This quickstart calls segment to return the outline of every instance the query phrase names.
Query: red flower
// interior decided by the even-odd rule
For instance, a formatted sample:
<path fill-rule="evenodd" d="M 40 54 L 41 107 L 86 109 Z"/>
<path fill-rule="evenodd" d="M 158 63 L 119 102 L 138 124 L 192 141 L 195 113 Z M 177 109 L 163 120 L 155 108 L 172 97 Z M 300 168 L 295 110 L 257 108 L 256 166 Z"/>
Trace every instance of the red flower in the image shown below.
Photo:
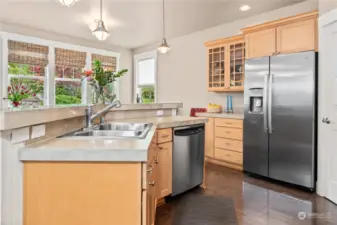
<path fill-rule="evenodd" d="M 21 91 L 21 95 L 24 95 L 26 93 L 22 92 Z"/>
<path fill-rule="evenodd" d="M 13 101 L 15 102 L 12 103 L 14 107 L 18 107 L 20 104 L 20 102 Z"/>
<path fill-rule="evenodd" d="M 8 86 L 8 92 L 11 91 L 11 86 Z"/>
<path fill-rule="evenodd" d="M 92 75 L 93 73 L 93 71 L 91 70 L 86 70 L 84 73 L 86 77 L 88 77 Z"/>
<path fill-rule="evenodd" d="M 33 97 L 37 96 L 36 95 L 36 93 L 33 93 Z"/>
<path fill-rule="evenodd" d="M 22 84 L 21 88 L 24 90 L 25 90 L 25 88 Z"/>

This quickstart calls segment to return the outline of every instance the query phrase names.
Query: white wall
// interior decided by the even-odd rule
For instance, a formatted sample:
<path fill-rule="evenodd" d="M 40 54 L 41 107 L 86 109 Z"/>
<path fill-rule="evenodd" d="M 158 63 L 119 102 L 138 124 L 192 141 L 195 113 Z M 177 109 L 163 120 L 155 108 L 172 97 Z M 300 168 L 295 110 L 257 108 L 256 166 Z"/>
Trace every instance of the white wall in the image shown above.
<path fill-rule="evenodd" d="M 128 69 L 129 71 L 125 76 L 121 78 L 120 83 L 120 99 L 122 103 L 127 104 L 132 103 L 132 68 L 133 70 L 132 63 L 132 51 L 129 49 L 121 48 L 113 46 L 108 45 L 104 42 L 94 41 L 89 41 L 85 39 L 74 38 L 70 36 L 61 35 L 51 32 L 39 30 L 32 28 L 22 26 L 13 24 L 8 24 L 0 21 L 0 30 L 12 33 L 15 33 L 28 36 L 36 37 L 49 40 L 58 41 L 71 44 L 78 45 L 100 49 L 108 50 L 120 53 L 120 62 L 119 69 Z M 89 31 L 87 35 L 91 35 Z"/>
<path fill-rule="evenodd" d="M 326 13 L 330 11 L 335 8 L 337 8 L 337 0 L 319 0 L 319 13 L 322 14 Z"/>
<path fill-rule="evenodd" d="M 274 20 L 314 10 L 318 8 L 318 1 L 306 1 L 301 3 L 289 6 L 272 11 L 248 18 L 239 20 L 187 35 L 169 40 L 168 41 L 171 46 L 171 51 L 166 55 L 159 55 L 158 60 L 158 98 L 159 102 L 182 101 L 184 104 L 183 114 L 188 114 L 190 107 L 206 107 L 208 103 L 217 103 L 225 106 L 226 93 L 213 93 L 207 91 L 206 64 L 206 49 L 204 46 L 204 42 L 236 35 L 240 33 L 240 29 L 250 25 L 262 23 L 267 21 Z M 228 95 L 233 95 L 233 109 L 237 111 L 243 107 L 243 93 L 232 93 Z M 158 44 L 154 44 L 142 48 L 134 49 L 134 54 L 136 54 L 155 49 Z"/>

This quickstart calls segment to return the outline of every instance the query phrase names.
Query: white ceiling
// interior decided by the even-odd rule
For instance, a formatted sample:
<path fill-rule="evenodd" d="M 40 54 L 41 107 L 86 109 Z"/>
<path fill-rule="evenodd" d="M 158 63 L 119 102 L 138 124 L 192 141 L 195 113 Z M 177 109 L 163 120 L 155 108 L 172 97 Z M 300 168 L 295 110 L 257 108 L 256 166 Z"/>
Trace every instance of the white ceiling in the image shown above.
<path fill-rule="evenodd" d="M 49 31 L 60 34 L 83 38 L 91 40 L 95 40 L 89 28 L 94 26 L 94 20 L 99 18 L 99 0 L 80 0 L 71 8 L 64 7 L 56 3 L 55 0 L 0 0 L 0 20 L 9 23 L 22 25 L 37 29 Z M 300 2 L 305 0 L 166 0 L 166 32 L 168 38 L 176 37 L 221 24 L 275 9 Z M 160 42 L 162 35 L 162 0 L 103 0 L 103 18 L 111 35 L 107 41 L 108 44 L 129 48 L 135 48 L 156 42 Z M 251 6 L 251 10 L 244 12 L 239 11 L 239 7 L 243 4 L 247 4 Z"/>

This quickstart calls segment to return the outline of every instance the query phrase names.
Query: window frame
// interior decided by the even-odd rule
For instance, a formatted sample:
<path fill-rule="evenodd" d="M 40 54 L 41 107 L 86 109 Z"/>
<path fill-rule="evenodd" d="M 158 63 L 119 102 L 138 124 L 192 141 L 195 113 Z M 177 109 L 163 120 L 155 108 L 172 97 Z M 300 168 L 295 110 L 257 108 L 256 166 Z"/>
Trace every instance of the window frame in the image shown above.
<path fill-rule="evenodd" d="M 92 69 L 91 54 L 97 54 L 109 56 L 116 57 L 116 71 L 119 71 L 120 53 L 106 50 L 65 43 L 63 42 L 48 40 L 40 38 L 1 31 L 0 32 L 0 74 L 2 74 L 2 77 L 0 77 L 0 83 L 1 87 L 7 87 L 10 83 L 10 77 L 8 73 L 8 40 L 18 41 L 23 42 L 47 46 L 49 47 L 49 56 L 48 54 L 49 63 L 46 68 L 46 72 L 44 81 L 45 89 L 44 98 L 44 102 L 46 106 L 56 106 L 55 79 L 55 48 L 62 48 L 77 51 L 86 52 L 86 62 L 85 69 Z M 91 93 L 89 85 L 85 82 L 82 82 L 82 104 L 86 105 L 91 103 Z M 120 83 L 118 79 L 114 84 L 116 88 L 116 95 L 119 100 L 120 97 Z M 8 100 L 6 99 L 1 101 L 0 102 L 0 108 L 2 109 L 7 108 L 8 104 Z M 2 88 L 2 91 L 0 93 L 0 98 L 2 99 L 7 97 L 7 88 Z"/>
<path fill-rule="evenodd" d="M 139 68 L 138 63 L 141 61 L 149 59 L 154 59 L 155 63 L 154 62 L 155 67 L 154 72 L 155 70 L 155 82 L 153 86 L 154 87 L 154 103 L 157 103 L 158 99 L 158 55 L 157 50 L 152 50 L 154 51 L 149 51 L 144 53 L 136 54 L 135 54 L 133 58 L 134 60 L 134 78 L 133 97 L 134 97 L 133 102 L 136 103 L 137 103 L 137 98 L 138 80 L 138 76 Z M 153 87 L 152 86 L 148 86 L 151 87 Z"/>

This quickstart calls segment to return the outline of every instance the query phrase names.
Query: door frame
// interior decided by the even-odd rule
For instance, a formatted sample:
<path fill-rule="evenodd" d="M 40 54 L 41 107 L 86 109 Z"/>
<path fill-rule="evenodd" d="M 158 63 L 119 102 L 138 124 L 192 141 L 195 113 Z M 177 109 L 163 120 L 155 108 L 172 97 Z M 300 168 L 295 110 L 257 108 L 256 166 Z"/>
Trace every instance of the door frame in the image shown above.
<path fill-rule="evenodd" d="M 317 139 L 318 137 L 318 142 L 317 149 L 318 147 L 317 158 L 317 188 L 316 190 L 317 194 L 324 197 L 328 195 L 328 191 L 329 179 L 328 175 L 329 165 L 326 161 L 329 157 L 330 153 L 329 150 L 325 149 L 322 143 L 324 138 L 320 133 L 323 124 L 319 121 L 323 117 L 322 112 L 324 112 L 324 108 L 322 102 L 322 97 L 320 92 L 321 86 L 321 82 L 323 78 L 323 74 L 320 72 L 322 63 L 320 56 L 319 58 L 319 69 L 318 78 L 319 82 L 318 97 L 318 134 Z M 319 37 L 321 37 L 324 27 L 337 22 L 337 8 L 336 8 L 320 16 L 318 20 Z M 322 46 L 322 38 L 319 38 L 319 50 Z"/>

